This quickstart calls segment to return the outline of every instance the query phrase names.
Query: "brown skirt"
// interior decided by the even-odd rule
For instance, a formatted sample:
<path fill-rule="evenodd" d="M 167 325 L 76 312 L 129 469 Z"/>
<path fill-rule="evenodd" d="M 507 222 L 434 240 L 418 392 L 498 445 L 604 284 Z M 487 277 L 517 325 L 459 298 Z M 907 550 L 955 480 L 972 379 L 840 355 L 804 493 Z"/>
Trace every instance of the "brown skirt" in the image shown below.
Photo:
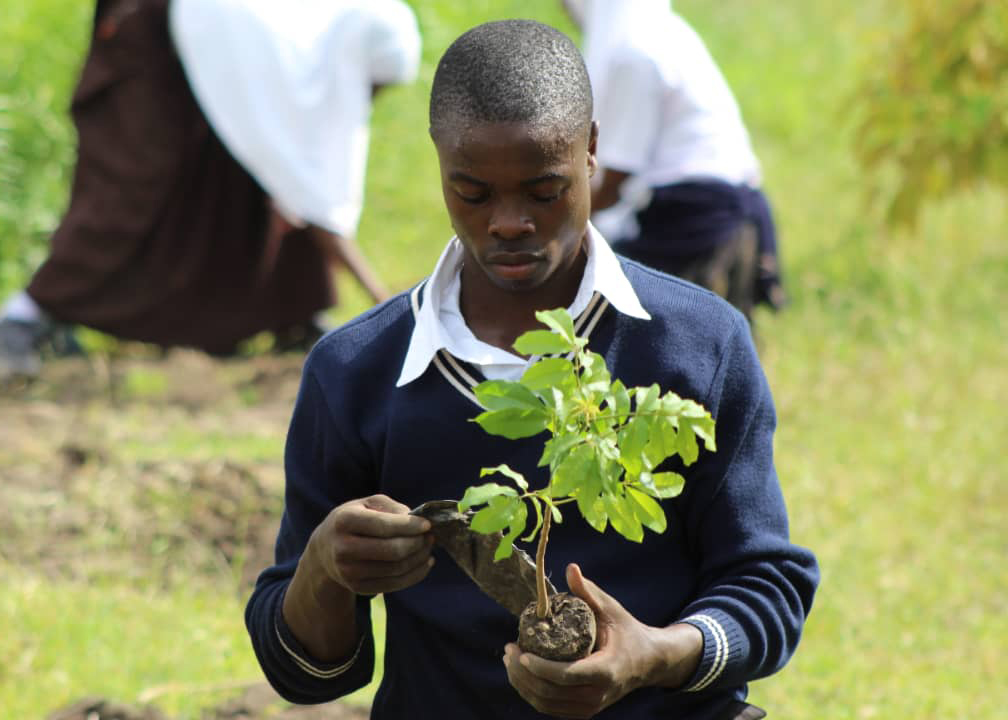
<path fill-rule="evenodd" d="M 270 235 L 266 197 L 257 183 L 230 155 L 211 130 L 190 89 L 168 33 L 166 0 L 125 0 L 99 4 L 93 41 L 70 107 L 78 135 L 78 155 L 68 209 L 51 241 L 51 252 L 29 284 L 28 294 L 56 320 L 87 326 L 124 338 L 171 346 L 190 346 L 217 353 L 231 352 L 237 343 L 261 331 L 282 331 L 310 322 L 314 314 L 336 303 L 335 291 L 324 251 L 305 230 Z"/>

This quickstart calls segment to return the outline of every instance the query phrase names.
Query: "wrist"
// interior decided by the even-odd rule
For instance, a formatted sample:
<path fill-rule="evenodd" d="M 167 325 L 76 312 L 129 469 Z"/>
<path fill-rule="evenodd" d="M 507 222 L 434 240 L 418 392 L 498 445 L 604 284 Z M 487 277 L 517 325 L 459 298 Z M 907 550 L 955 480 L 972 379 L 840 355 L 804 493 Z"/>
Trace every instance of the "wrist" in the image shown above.
<path fill-rule="evenodd" d="M 356 639 L 355 604 L 357 595 L 327 575 L 315 560 L 310 541 L 284 594 L 281 610 L 284 621 L 295 638 L 312 656 L 321 661 L 333 661 L 341 659 L 349 654 Z"/>
<path fill-rule="evenodd" d="M 677 623 L 664 628 L 655 628 L 654 657 L 648 679 L 647 685 L 675 689 L 681 688 L 694 674 L 703 656 L 703 634 L 695 627 L 686 623 Z"/>

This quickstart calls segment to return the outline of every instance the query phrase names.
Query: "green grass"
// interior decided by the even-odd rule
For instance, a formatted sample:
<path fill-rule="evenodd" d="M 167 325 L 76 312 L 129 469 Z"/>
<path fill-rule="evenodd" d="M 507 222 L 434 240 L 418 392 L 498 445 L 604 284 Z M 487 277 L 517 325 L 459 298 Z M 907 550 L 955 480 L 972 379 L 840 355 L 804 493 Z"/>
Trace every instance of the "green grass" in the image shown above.
<path fill-rule="evenodd" d="M 261 673 L 249 646 L 243 625 L 243 598 L 222 579 L 216 585 L 198 581 L 167 590 L 159 586 L 134 588 L 111 582 L 85 586 L 44 580 L 17 569 L 2 567 L 6 581 L 0 596 L 0 622 L 6 630 L 0 636 L 0 718 L 41 718 L 48 711 L 88 696 L 101 696 L 128 703 L 151 702 L 171 715 L 198 718 L 203 708 L 233 697 L 242 685 L 261 681 Z M 376 601 L 374 614 L 377 631 L 383 631 L 385 617 L 380 603 Z M 369 687 L 349 699 L 365 703 L 373 689 Z"/>
<path fill-rule="evenodd" d="M 931 207 L 916 232 L 893 232 L 880 225 L 877 212 L 861 205 L 863 181 L 850 155 L 850 116 L 864 43 L 890 20 L 891 5 L 880 0 L 763 2 L 680 0 L 675 5 L 702 32 L 736 90 L 765 169 L 767 188 L 777 210 L 786 275 L 793 302 L 783 315 L 758 317 L 763 357 L 778 407 L 777 462 L 797 542 L 815 549 L 823 568 L 823 582 L 799 652 L 784 672 L 754 685 L 750 697 L 780 718 L 971 718 L 996 716 L 1006 704 L 1004 649 L 1008 643 L 1008 574 L 1005 570 L 1004 514 L 1008 504 L 1003 463 L 1008 385 L 1004 291 L 1008 286 L 1005 196 L 982 189 Z M 64 700 L 98 692 L 130 701 L 151 685 L 228 682 L 258 676 L 240 621 L 241 602 L 227 579 L 216 585 L 145 590 L 107 580 L 100 589 L 46 578 L 28 568 L 5 570 L 0 609 L 0 717 L 38 717 Z M 0 129 L 9 142 L 0 159 L 0 182 L 16 182 L 18 195 L 0 204 L 0 291 L 18 288 L 42 253 L 42 237 L 63 206 L 72 152 L 63 110 L 80 56 L 89 11 L 46 0 L 26 4 L 0 1 Z M 449 235 L 426 126 L 426 96 L 436 57 L 459 31 L 489 17 L 525 15 L 566 25 L 552 2 L 415 2 L 425 36 L 424 65 L 417 85 L 389 90 L 376 104 L 361 244 L 387 282 L 399 290 L 421 279 Z M 208 458 L 224 452 L 265 460 L 283 441 L 259 434 L 168 431 L 166 436 L 127 454 Z M 344 276 L 336 319 L 347 319 L 367 306 L 364 295 Z M 196 718 L 204 697 L 164 695 L 164 709 Z M 162 389 L 158 377 L 137 375 L 131 390 L 155 398 Z"/>

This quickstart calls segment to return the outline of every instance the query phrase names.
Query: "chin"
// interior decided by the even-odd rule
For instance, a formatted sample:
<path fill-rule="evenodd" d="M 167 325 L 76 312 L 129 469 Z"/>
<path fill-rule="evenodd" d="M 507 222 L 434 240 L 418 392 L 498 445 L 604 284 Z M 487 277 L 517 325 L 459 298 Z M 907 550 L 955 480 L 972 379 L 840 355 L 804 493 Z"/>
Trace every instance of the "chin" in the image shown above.
<path fill-rule="evenodd" d="M 495 286 L 502 290 L 517 294 L 532 292 L 542 287 L 543 283 L 542 278 L 537 276 L 528 278 L 516 279 L 493 276 L 492 281 Z"/>

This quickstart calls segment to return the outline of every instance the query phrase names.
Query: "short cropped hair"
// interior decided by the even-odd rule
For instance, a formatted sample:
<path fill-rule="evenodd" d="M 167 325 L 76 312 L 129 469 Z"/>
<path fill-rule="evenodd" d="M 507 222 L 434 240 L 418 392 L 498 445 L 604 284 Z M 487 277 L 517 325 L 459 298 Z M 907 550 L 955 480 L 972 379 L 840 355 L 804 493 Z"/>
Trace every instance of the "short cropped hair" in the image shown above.
<path fill-rule="evenodd" d="M 571 39 L 557 29 L 532 20 L 514 19 L 484 23 L 468 31 L 455 40 L 444 53 L 436 70 L 431 90 L 429 115 L 431 135 L 436 139 L 445 132 L 455 131 L 475 123 L 498 122 L 521 122 L 572 137 L 589 129 L 593 113 L 591 84 L 582 55 Z"/>

